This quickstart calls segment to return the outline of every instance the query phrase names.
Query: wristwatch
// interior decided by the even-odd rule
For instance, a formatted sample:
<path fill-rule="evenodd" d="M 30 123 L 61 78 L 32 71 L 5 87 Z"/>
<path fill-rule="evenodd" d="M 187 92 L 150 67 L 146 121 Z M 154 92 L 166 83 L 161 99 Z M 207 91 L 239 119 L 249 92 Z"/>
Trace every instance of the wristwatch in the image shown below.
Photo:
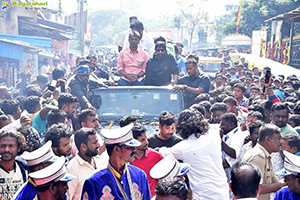
<path fill-rule="evenodd" d="M 184 90 L 186 90 L 187 86 L 188 85 L 184 85 Z"/>
<path fill-rule="evenodd" d="M 137 74 L 137 77 L 140 78 L 140 76 L 141 75 Z"/>

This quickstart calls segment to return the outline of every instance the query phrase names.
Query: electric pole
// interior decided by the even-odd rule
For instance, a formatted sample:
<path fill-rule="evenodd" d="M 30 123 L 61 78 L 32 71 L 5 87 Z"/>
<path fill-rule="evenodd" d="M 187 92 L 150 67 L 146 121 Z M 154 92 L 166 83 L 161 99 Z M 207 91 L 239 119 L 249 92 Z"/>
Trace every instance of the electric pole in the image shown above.
<path fill-rule="evenodd" d="M 84 20 L 83 3 L 83 0 L 80 0 L 80 46 L 81 56 L 84 56 L 84 29 L 85 25 Z"/>

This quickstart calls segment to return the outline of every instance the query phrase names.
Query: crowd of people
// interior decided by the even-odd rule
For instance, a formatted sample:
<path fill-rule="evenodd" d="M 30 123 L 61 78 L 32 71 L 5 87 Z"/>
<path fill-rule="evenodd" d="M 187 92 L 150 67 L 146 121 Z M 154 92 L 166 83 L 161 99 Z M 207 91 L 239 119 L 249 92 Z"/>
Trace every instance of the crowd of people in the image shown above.
<path fill-rule="evenodd" d="M 162 37 L 152 40 L 144 30 L 143 24 L 135 17 L 130 17 L 130 29 L 123 33 L 119 46 L 120 53 L 115 60 L 115 66 L 99 62 L 99 55 L 90 54 L 86 57 L 78 57 L 74 63 L 67 61 L 62 68 L 57 61 L 51 68 L 46 62 L 41 67 L 42 73 L 36 76 L 32 74 L 29 63 L 25 68 L 21 80 L 11 94 L 6 85 L 0 86 L 0 198 L 4 200 L 19 199 L 62 200 L 95 199 L 130 199 L 159 200 L 216 199 L 220 200 L 235 199 L 283 200 L 290 199 L 300 199 L 300 91 L 300 78 L 296 75 L 285 76 L 281 75 L 273 76 L 270 67 L 249 69 L 247 61 L 243 58 L 233 61 L 227 53 L 216 55 L 223 58 L 220 69 L 213 77 L 206 75 L 198 64 L 198 55 L 194 53 L 183 55 L 181 44 L 172 44 Z M 112 129 L 106 127 L 100 131 L 96 106 L 92 100 L 93 96 L 92 89 L 99 87 L 114 87 L 118 86 L 172 86 L 175 92 L 182 91 L 184 95 L 184 110 L 177 116 L 168 111 L 162 111 L 158 119 L 158 132 L 149 136 L 145 127 L 136 116 L 123 116 L 119 122 L 120 128 Z M 119 76 L 121 80 L 116 82 L 115 76 Z"/>

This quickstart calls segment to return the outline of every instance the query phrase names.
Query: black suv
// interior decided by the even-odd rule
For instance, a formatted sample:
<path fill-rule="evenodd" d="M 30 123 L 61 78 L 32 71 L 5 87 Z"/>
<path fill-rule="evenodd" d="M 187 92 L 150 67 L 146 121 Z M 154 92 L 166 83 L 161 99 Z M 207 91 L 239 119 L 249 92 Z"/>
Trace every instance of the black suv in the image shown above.
<path fill-rule="evenodd" d="M 184 104 L 183 95 L 182 91 L 174 92 L 171 86 L 160 87 L 150 86 L 142 86 L 126 87 L 121 87 L 99 88 L 93 90 L 93 95 L 91 101 L 92 105 L 96 108 L 101 128 L 107 128 L 112 120 L 117 127 L 118 127 L 120 118 L 126 115 L 133 115 L 138 117 L 138 122 L 146 126 L 147 130 L 148 130 L 147 135 L 154 131 L 157 127 L 158 118 L 161 112 L 165 110 L 172 112 L 174 115 L 178 116 L 180 112 L 184 109 Z"/>

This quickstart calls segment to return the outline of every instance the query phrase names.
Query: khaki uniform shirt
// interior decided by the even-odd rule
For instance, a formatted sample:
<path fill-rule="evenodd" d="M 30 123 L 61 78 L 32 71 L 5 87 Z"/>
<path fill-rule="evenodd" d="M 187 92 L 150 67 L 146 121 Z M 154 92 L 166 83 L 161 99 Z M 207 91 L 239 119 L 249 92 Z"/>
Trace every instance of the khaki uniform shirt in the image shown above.
<path fill-rule="evenodd" d="M 263 146 L 257 143 L 255 147 L 249 150 L 244 156 L 242 160 L 245 162 L 248 162 L 254 164 L 258 166 L 261 172 L 261 179 L 260 184 L 264 183 L 267 184 L 274 183 L 278 182 L 278 180 L 275 176 L 273 169 L 271 160 L 271 156 Z M 258 200 L 270 200 L 270 194 L 260 194 L 258 198 Z"/>

